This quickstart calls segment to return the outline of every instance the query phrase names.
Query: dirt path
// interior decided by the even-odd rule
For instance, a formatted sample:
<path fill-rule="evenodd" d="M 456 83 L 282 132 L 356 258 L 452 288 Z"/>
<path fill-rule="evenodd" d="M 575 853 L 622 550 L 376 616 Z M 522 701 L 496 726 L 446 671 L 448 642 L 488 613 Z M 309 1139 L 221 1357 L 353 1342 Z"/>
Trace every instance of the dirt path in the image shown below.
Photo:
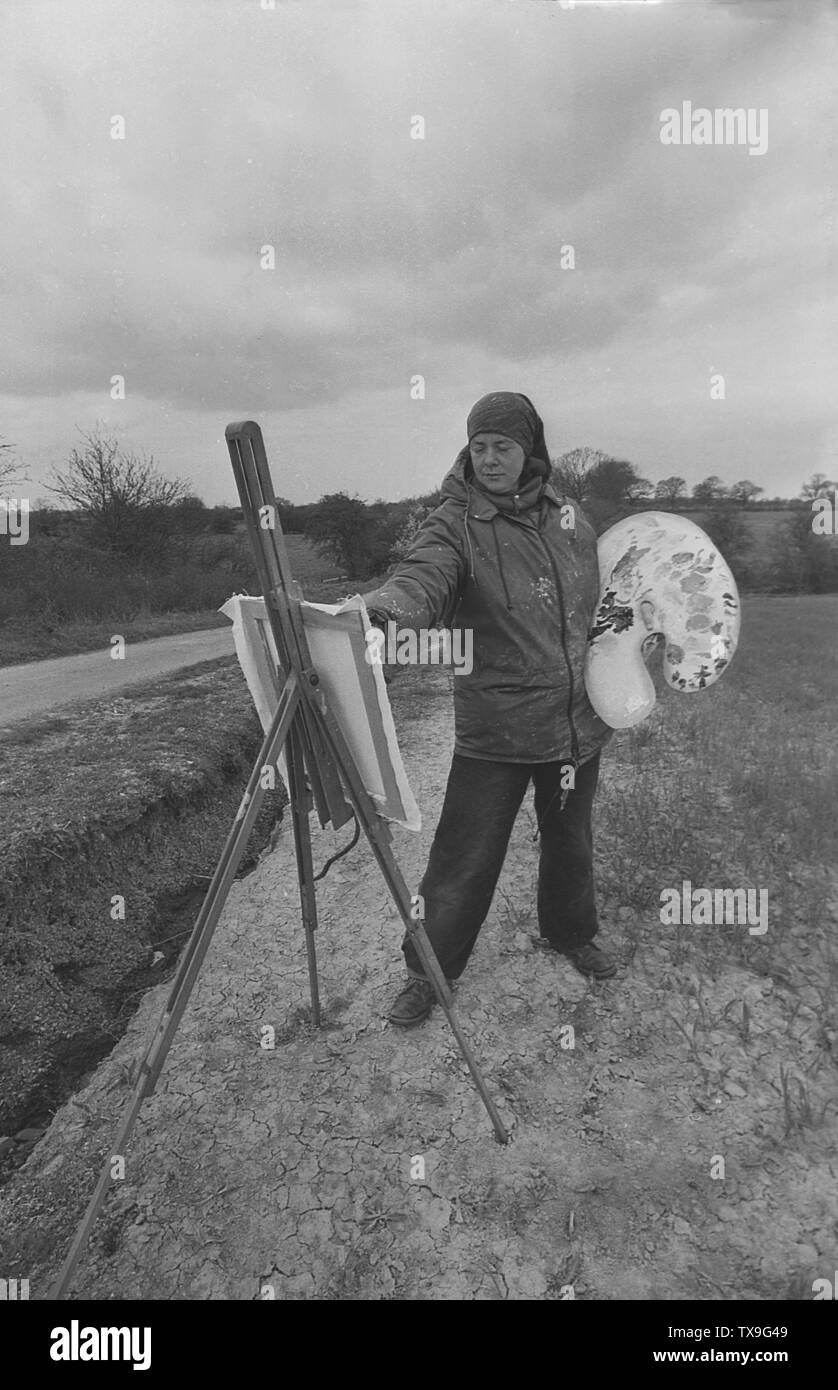
<path fill-rule="evenodd" d="M 231 627 L 227 628 L 203 629 L 125 645 L 124 657 L 116 659 L 106 650 L 0 668 L 0 725 L 6 727 L 23 718 L 48 711 L 79 700 L 101 697 L 135 682 L 170 673 L 183 667 L 235 653 Z"/>
<path fill-rule="evenodd" d="M 120 1182 L 115 1182 L 76 1280 L 77 1294 L 98 1299 L 642 1299 L 798 1298 L 834 1251 L 838 1204 L 833 1133 L 812 1129 L 803 1144 L 782 1140 L 782 1105 L 763 1059 L 784 1012 L 781 986 L 738 967 L 721 968 L 703 996 L 708 1009 L 749 999 L 749 1023 L 739 1044 L 733 1030 L 716 1039 L 727 1050 L 723 1084 L 707 1083 L 666 1008 L 674 992 L 687 986 L 658 931 L 638 940 L 632 910 L 602 900 L 602 937 L 626 962 L 616 980 L 594 987 L 561 959 L 532 948 L 535 850 L 529 813 L 522 811 L 492 913 L 458 993 L 459 1014 L 513 1137 L 508 1147 L 499 1147 L 442 1015 L 407 1033 L 390 1029 L 381 1017 L 401 978 L 398 923 L 365 845 L 335 866 L 320 886 L 319 958 L 326 1027 L 316 1035 L 307 1024 L 307 981 L 290 832 L 255 874 L 235 886 L 156 1092 L 145 1103 Z M 168 990 L 148 995 L 124 1040 L 80 1095 L 65 1108 L 3 1196 L 3 1271 L 31 1278 L 32 1297 L 44 1297 L 110 1145 L 127 1093 L 125 1078 L 159 1014 Z M 426 824 L 421 837 L 397 830 L 394 845 L 412 887 L 423 869 L 448 769 L 452 738 L 447 678 L 440 675 L 416 708 L 404 701 L 397 711 L 400 741 Z M 337 837 L 315 833 L 315 864 L 331 853 Z M 607 797 L 618 759 L 609 751 L 600 796 Z"/>

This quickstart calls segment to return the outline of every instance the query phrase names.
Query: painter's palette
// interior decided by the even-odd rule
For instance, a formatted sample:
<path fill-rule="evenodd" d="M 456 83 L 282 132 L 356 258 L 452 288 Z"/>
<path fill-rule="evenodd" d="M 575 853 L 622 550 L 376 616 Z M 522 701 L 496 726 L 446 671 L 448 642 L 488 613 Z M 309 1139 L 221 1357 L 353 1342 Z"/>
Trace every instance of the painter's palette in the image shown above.
<path fill-rule="evenodd" d="M 585 684 L 594 709 L 611 728 L 627 728 L 644 720 L 656 703 L 655 689 L 643 658 L 643 647 L 654 633 L 664 638 L 663 673 L 669 685 L 677 690 L 694 693 L 718 681 L 736 651 L 740 627 L 739 593 L 728 565 L 708 535 L 690 519 L 672 513 L 649 511 L 619 521 L 599 538 L 600 597 L 590 631 L 585 669 Z"/>

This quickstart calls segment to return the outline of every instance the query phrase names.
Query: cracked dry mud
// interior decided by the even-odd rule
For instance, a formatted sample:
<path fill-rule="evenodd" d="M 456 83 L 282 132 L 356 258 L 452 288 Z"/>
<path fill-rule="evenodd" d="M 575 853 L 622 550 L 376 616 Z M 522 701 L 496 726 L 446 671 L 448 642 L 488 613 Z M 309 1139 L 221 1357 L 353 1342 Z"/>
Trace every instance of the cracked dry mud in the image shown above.
<path fill-rule="evenodd" d="M 834 1253 L 837 1210 L 833 1125 L 784 1143 L 781 1099 L 772 1083 L 771 1040 L 785 1024 L 782 990 L 740 967 L 723 968 L 709 988 L 717 1010 L 749 991 L 752 1034 L 742 1042 L 732 1027 L 717 1040 L 732 1060 L 728 1090 L 707 1088 L 666 1008 L 680 975 L 657 928 L 630 949 L 631 911 L 601 893 L 602 941 L 631 962 L 603 986 L 587 983 L 562 958 L 533 949 L 536 849 L 529 815 L 521 812 L 491 916 L 456 995 L 459 1015 L 512 1137 L 500 1147 L 441 1011 L 417 1030 L 397 1031 L 382 1016 L 401 980 L 400 923 L 364 842 L 319 883 L 318 953 L 325 1027 L 318 1033 L 308 1024 L 308 986 L 290 826 L 257 872 L 235 885 L 154 1095 L 145 1102 L 127 1154 L 125 1180 L 113 1183 L 73 1284 L 74 1296 L 98 1299 L 559 1299 L 637 1299 L 802 1297 Z M 124 1110 L 131 1059 L 141 1054 L 169 991 L 166 984 L 148 994 L 126 1035 L 83 1092 L 61 1109 L 46 1136 L 3 1194 L 3 1268 L 31 1279 L 32 1298 L 47 1296 Z M 421 875 L 444 789 L 452 742 L 449 677 L 430 673 L 419 708 L 396 710 L 401 747 L 426 822 L 420 837 L 396 829 L 393 845 L 412 889 Z M 320 832 L 311 818 L 317 866 L 348 836 Z M 605 798 L 619 763 L 606 753 L 599 796 Z M 726 1158 L 725 1181 L 710 1179 L 712 1156 Z M 266 1025 L 276 1029 L 274 1050 L 259 1046 Z M 566 1025 L 575 1029 L 575 1049 L 560 1046 Z M 424 1158 L 425 1180 L 411 1177 L 415 1158 Z"/>

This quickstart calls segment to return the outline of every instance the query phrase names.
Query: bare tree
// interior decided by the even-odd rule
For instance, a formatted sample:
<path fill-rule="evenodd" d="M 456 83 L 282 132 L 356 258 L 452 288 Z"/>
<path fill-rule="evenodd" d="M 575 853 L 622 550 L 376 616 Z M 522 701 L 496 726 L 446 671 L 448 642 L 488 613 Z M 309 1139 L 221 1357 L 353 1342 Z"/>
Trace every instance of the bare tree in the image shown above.
<path fill-rule="evenodd" d="M 660 500 L 664 500 L 674 504 L 678 499 L 686 494 L 686 481 L 678 476 L 675 475 L 659 480 L 655 488 L 655 497 Z"/>
<path fill-rule="evenodd" d="M 73 448 L 66 471 L 53 470 L 53 482 L 45 485 L 68 506 L 79 510 L 89 518 L 95 538 L 110 551 L 134 555 L 148 552 L 169 529 L 169 509 L 189 494 L 189 482 L 180 479 L 168 480 L 155 467 L 154 460 L 122 449 L 117 439 L 107 433 L 103 426 L 97 425 L 91 432 L 80 431 L 83 447 Z"/>
<path fill-rule="evenodd" d="M 629 481 L 626 490 L 627 499 L 632 502 L 638 502 L 649 498 L 653 495 L 654 487 L 653 483 L 649 480 L 638 476 L 635 480 Z"/>
<path fill-rule="evenodd" d="M 818 497 L 826 495 L 829 490 L 838 487 L 836 482 L 827 478 L 824 474 L 817 472 L 801 487 L 800 496 L 806 500 L 813 500 Z"/>
<path fill-rule="evenodd" d="M 571 450 L 552 461 L 555 482 L 561 492 L 581 504 L 586 494 L 589 475 L 596 465 L 605 461 L 609 457 L 604 453 L 586 446 Z"/>
<path fill-rule="evenodd" d="M 755 484 L 749 480 L 741 480 L 733 485 L 730 490 L 730 494 L 731 499 L 747 504 L 755 499 L 764 489 L 760 486 Z"/>
<path fill-rule="evenodd" d="M 697 501 L 714 501 L 727 496 L 727 488 L 722 479 L 715 475 L 710 475 L 693 487 L 692 494 L 693 499 Z"/>
<path fill-rule="evenodd" d="M 0 442 L 0 488 L 6 491 L 19 487 L 24 478 L 20 473 L 18 463 L 14 460 L 12 451 L 15 447 L 9 442 Z"/>

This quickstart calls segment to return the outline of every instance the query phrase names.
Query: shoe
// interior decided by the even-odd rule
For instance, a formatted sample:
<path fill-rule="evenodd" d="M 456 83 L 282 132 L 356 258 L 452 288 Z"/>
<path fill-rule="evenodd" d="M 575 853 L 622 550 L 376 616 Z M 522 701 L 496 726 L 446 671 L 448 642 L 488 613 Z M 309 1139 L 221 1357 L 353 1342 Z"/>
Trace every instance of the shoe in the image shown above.
<path fill-rule="evenodd" d="M 390 1022 L 399 1026 L 411 1026 L 422 1022 L 430 1013 L 433 1006 L 436 1002 L 436 996 L 430 982 L 420 978 L 411 977 L 407 984 L 397 996 L 387 1016 Z"/>
<path fill-rule="evenodd" d="M 591 943 L 587 943 L 579 947 L 559 952 L 564 955 L 578 971 L 584 975 L 598 979 L 610 978 L 616 974 L 617 967 L 615 963 L 602 949 Z"/>
<path fill-rule="evenodd" d="M 579 947 L 563 950 L 544 937 L 533 937 L 534 944 L 544 949 L 550 949 L 565 956 L 581 974 L 598 979 L 612 978 L 618 968 L 611 958 L 599 947 L 591 943 L 586 943 Z"/>

